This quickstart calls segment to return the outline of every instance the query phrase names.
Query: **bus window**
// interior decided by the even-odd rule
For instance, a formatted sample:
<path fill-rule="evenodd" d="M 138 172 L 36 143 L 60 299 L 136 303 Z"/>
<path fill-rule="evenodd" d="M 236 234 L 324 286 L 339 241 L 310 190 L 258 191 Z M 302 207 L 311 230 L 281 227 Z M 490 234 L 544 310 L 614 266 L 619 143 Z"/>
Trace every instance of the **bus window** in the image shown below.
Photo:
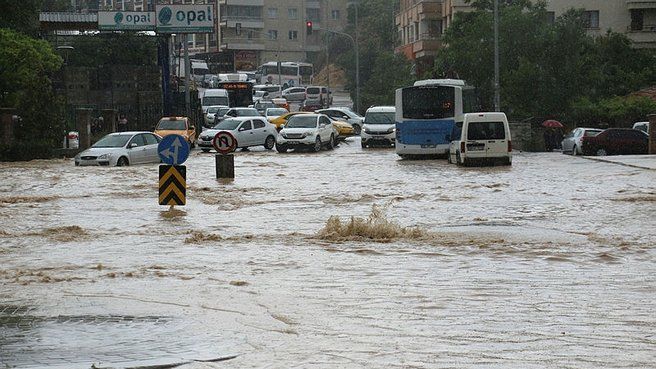
<path fill-rule="evenodd" d="M 412 119 L 439 119 L 443 118 L 454 117 L 455 113 L 455 91 L 454 87 L 448 86 L 429 86 L 425 87 L 418 87 L 406 88 L 402 90 L 403 112 L 403 118 Z"/>

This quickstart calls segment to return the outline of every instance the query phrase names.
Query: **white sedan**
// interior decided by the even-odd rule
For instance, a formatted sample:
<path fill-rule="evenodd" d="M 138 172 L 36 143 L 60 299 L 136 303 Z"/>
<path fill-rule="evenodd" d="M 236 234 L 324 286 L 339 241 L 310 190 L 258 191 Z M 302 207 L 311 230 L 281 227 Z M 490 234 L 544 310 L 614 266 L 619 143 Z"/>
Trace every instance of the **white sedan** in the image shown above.
<path fill-rule="evenodd" d="M 320 114 L 299 114 L 291 117 L 280 132 L 276 144 L 276 148 L 278 152 L 283 153 L 290 149 L 305 148 L 309 148 L 316 152 L 320 151 L 324 145 L 329 149 L 333 149 L 336 141 L 335 140 L 338 135 L 334 126 L 326 115 Z"/>
<path fill-rule="evenodd" d="M 277 132 L 275 126 L 267 121 L 264 117 L 259 116 L 255 117 L 251 116 L 245 117 L 229 117 L 224 120 L 212 128 L 202 132 L 197 140 L 197 144 L 203 152 L 208 152 L 213 148 L 212 141 L 216 134 L 221 131 L 229 131 L 236 139 L 238 148 L 244 148 L 263 145 L 265 149 L 270 150 L 275 146 Z"/>
<path fill-rule="evenodd" d="M 93 165 L 108 166 L 126 166 L 134 164 L 147 163 L 159 163 L 160 159 L 157 150 L 161 137 L 149 132 L 135 131 L 137 132 L 121 132 L 108 134 L 94 144 L 88 149 L 75 156 L 75 166 L 89 166 Z"/>

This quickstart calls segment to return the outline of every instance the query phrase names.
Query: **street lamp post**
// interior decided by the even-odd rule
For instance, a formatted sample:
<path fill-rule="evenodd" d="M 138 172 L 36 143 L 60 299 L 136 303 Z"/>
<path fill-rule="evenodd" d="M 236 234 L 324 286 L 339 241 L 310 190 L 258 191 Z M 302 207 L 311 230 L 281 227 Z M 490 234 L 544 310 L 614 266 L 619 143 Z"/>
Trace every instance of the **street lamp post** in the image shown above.
<path fill-rule="evenodd" d="M 494 0 L 494 108 L 496 112 L 500 112 L 500 89 L 499 66 L 500 62 L 499 61 L 499 17 L 498 0 Z"/>

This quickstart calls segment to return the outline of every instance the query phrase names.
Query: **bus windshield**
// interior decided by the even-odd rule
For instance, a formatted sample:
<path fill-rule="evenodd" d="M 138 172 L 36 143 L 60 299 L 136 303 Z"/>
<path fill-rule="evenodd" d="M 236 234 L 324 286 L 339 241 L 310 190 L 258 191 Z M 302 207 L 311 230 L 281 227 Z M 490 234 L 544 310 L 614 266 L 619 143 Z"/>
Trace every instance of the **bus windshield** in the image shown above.
<path fill-rule="evenodd" d="M 437 119 L 454 117 L 455 113 L 455 88 L 448 86 L 422 86 L 418 87 L 405 88 L 402 92 L 403 106 L 403 118 L 412 119 Z"/>

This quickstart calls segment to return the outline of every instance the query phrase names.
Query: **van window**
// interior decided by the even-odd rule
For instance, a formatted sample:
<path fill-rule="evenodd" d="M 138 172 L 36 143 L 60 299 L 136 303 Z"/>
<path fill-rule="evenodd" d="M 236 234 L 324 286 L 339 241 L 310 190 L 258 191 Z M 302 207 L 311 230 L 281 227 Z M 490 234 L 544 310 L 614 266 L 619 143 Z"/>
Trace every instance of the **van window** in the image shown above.
<path fill-rule="evenodd" d="M 467 140 L 486 140 L 505 139 L 505 131 L 503 122 L 470 122 L 468 126 L 467 135 Z"/>

